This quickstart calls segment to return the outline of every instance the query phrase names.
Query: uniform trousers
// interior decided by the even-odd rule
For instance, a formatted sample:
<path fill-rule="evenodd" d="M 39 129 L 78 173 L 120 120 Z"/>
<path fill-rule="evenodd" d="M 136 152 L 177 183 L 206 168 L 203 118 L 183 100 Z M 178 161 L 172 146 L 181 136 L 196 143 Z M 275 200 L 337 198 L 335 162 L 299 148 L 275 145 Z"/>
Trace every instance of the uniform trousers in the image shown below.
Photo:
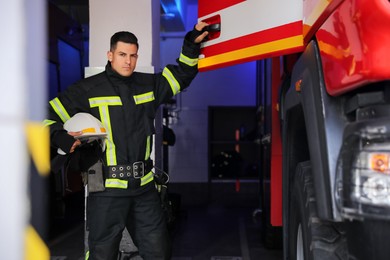
<path fill-rule="evenodd" d="M 126 227 L 136 247 L 138 248 L 140 256 L 145 260 L 171 259 L 171 243 L 164 212 L 163 211 L 160 197 L 157 190 L 153 188 L 139 195 L 129 197 L 107 196 L 89 196 L 87 204 L 87 223 L 89 230 L 88 242 L 89 250 L 89 260 L 118 260 L 119 248 L 124 228 Z"/>

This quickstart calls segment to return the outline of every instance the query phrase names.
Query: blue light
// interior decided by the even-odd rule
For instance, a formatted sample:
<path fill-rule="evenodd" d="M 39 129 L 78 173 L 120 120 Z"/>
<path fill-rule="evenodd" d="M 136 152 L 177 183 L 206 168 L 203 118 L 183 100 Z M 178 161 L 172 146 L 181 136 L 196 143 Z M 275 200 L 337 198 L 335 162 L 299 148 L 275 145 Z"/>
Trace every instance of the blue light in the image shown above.
<path fill-rule="evenodd" d="M 185 3 L 183 3 L 183 0 L 161 0 L 160 2 L 162 10 L 163 10 L 162 19 L 161 21 L 164 28 L 168 31 L 181 31 L 185 29 L 185 18 L 184 11 Z"/>

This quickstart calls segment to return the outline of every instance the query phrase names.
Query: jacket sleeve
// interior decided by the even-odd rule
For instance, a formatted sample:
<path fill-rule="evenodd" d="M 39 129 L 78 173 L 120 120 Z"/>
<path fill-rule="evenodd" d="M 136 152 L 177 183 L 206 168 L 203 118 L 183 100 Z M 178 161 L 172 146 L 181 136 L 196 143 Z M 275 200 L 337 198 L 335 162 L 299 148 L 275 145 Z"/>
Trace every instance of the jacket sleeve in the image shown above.
<path fill-rule="evenodd" d="M 55 148 L 60 148 L 66 153 L 70 152 L 70 149 L 75 141 L 75 139 L 67 133 L 67 131 L 63 129 L 63 125 L 69 118 L 82 109 L 83 104 L 79 100 L 82 95 L 80 85 L 79 87 L 77 83 L 71 86 L 57 97 L 49 101 L 48 116 L 44 123 L 48 127 L 50 127 L 50 138 L 51 146 Z"/>
<path fill-rule="evenodd" d="M 173 96 L 179 93 L 183 90 L 187 88 L 198 73 L 198 59 L 200 52 L 200 44 L 194 43 L 194 36 L 197 33 L 195 27 L 192 31 L 188 32 L 185 37 L 183 43 L 182 49 L 179 58 L 176 59 L 177 63 L 176 65 L 170 64 L 165 67 L 162 72 L 158 74 L 159 79 L 157 89 L 155 93 L 157 97 L 158 105 L 167 101 Z"/>

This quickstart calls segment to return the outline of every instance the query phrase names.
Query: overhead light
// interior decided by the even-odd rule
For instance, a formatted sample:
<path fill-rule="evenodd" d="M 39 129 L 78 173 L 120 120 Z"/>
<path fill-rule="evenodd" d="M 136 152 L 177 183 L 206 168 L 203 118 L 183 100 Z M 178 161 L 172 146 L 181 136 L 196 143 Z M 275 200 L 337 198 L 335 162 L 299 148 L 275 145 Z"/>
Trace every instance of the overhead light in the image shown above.
<path fill-rule="evenodd" d="M 165 13 L 161 14 L 161 17 L 167 20 L 171 20 L 175 19 L 176 15 L 173 13 Z"/>

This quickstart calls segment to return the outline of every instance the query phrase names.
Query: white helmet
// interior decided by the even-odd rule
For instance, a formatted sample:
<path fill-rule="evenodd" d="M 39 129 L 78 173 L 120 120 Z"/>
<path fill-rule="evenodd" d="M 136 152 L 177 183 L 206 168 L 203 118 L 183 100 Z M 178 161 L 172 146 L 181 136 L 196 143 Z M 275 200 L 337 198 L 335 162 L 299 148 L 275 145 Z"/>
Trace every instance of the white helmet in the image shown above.
<path fill-rule="evenodd" d="M 86 113 L 81 112 L 76 114 L 64 123 L 63 128 L 69 132 L 77 132 L 81 131 L 82 135 L 73 137 L 76 139 L 78 139 L 81 141 L 85 141 L 88 143 L 98 140 L 104 152 L 105 148 L 105 141 L 107 134 L 106 130 L 98 119 L 91 115 L 92 114 Z M 57 152 L 64 155 L 65 153 L 59 148 Z"/>

